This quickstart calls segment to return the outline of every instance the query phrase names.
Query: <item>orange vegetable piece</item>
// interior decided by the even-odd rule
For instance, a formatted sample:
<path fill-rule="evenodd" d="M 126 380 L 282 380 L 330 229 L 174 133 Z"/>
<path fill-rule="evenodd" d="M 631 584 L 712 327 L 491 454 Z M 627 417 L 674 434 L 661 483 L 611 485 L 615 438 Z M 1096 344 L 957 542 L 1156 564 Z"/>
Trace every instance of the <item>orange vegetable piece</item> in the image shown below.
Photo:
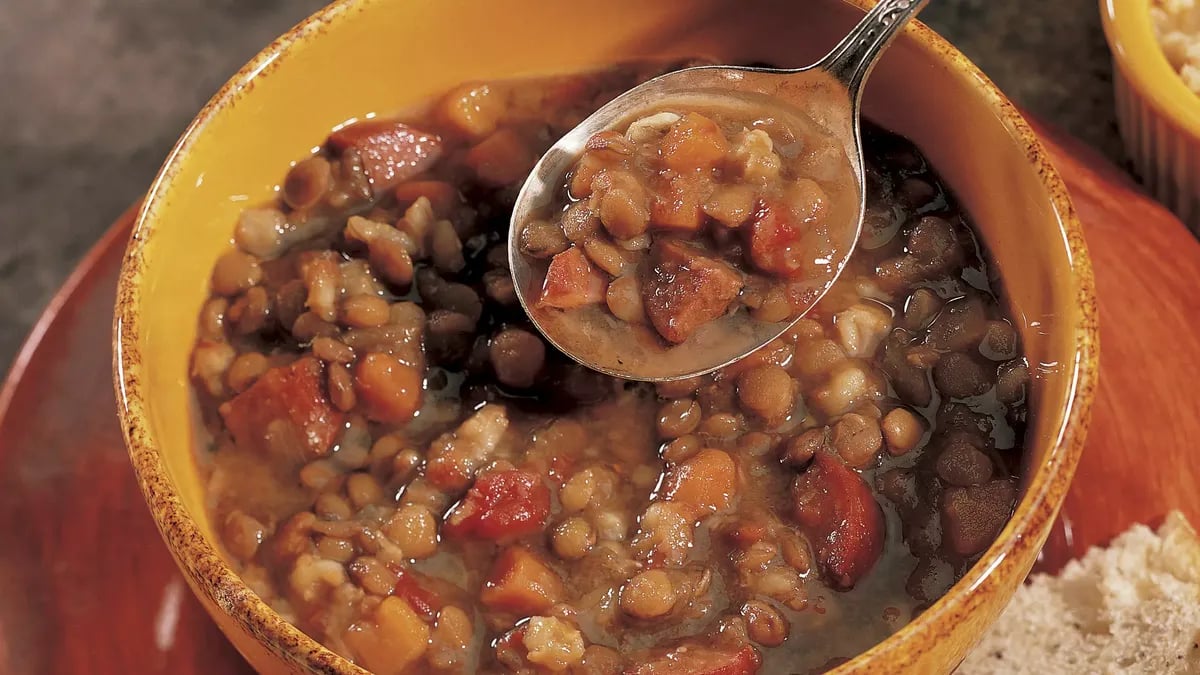
<path fill-rule="evenodd" d="M 644 309 L 653 326 L 663 338 L 672 343 L 683 343 L 702 325 L 724 315 L 730 304 L 737 296 L 743 285 L 742 276 L 725 262 L 705 256 L 689 244 L 674 240 L 660 240 L 654 244 L 651 253 L 654 266 L 642 285 Z"/>
<path fill-rule="evenodd" d="M 689 112 L 674 124 L 660 141 L 660 152 L 664 165 L 668 168 L 682 173 L 700 170 L 711 170 L 725 157 L 730 148 L 729 143 L 719 127 L 713 120 L 694 112 Z"/>
<path fill-rule="evenodd" d="M 736 493 L 737 469 L 732 457 L 726 452 L 714 449 L 705 449 L 681 463 L 668 469 L 663 491 L 665 500 L 688 507 L 692 517 L 699 518 L 729 508 Z"/>
<path fill-rule="evenodd" d="M 491 610 L 526 616 L 542 613 L 565 598 L 565 589 L 559 575 L 537 556 L 526 548 L 519 546 L 513 546 L 504 550 L 495 561 L 486 583 L 480 594 L 480 601 Z"/>
<path fill-rule="evenodd" d="M 527 176 L 537 160 L 529 145 L 512 129 L 502 129 L 492 134 L 470 149 L 464 157 L 464 163 L 473 170 L 481 182 L 492 187 L 499 187 L 523 181 Z"/>
<path fill-rule="evenodd" d="M 358 623 L 348 628 L 343 637 L 360 665 L 379 675 L 400 675 L 423 656 L 427 648 L 430 635 L 430 628 L 405 601 L 397 597 L 388 597 L 381 602 L 367 621 Z"/>
<path fill-rule="evenodd" d="M 373 352 L 360 359 L 355 370 L 355 390 L 368 418 L 374 421 L 394 424 L 410 420 L 420 407 L 423 383 L 423 374 L 420 368 L 403 363 L 398 359 L 385 353 Z"/>
<path fill-rule="evenodd" d="M 539 306 L 563 309 L 570 309 L 604 301 L 606 294 L 608 282 L 606 275 L 592 266 L 580 248 L 573 247 L 554 256 L 549 265 L 538 302 Z"/>

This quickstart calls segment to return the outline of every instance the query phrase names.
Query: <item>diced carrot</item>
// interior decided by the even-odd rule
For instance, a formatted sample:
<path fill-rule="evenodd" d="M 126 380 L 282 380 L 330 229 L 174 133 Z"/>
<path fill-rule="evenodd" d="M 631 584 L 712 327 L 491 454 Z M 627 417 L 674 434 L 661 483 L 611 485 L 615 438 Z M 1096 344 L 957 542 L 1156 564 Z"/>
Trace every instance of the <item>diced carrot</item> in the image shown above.
<path fill-rule="evenodd" d="M 704 224 L 706 217 L 702 207 L 708 200 L 713 190 L 712 182 L 695 174 L 676 174 L 661 182 L 657 187 L 656 193 L 651 202 L 650 222 L 652 227 L 679 230 L 690 232 L 697 230 Z"/>
<path fill-rule="evenodd" d="M 825 577 L 837 588 L 850 589 L 872 568 L 882 552 L 885 532 L 882 513 L 868 486 L 859 474 L 829 453 L 818 452 L 807 470 L 796 478 L 792 485 L 793 515 L 809 534 Z"/>
<path fill-rule="evenodd" d="M 444 532 L 449 537 L 475 537 L 495 540 L 520 537 L 541 532 L 550 513 L 550 494 L 548 488 L 537 474 L 519 470 L 490 471 L 478 477 L 466 495 L 446 516 Z"/>
<path fill-rule="evenodd" d="M 635 658 L 637 665 L 631 666 L 624 671 L 624 675 L 752 675 L 757 672 L 761 664 L 761 657 L 753 646 L 747 645 L 739 649 L 712 647 L 702 644 L 689 644 L 665 652 L 659 651 L 651 656 Z"/>
<path fill-rule="evenodd" d="M 429 200 L 436 218 L 446 218 L 462 201 L 458 189 L 449 182 L 436 180 L 420 180 L 404 182 L 397 186 L 394 191 L 398 206 L 404 210 L 419 198 L 423 196 Z"/>
<path fill-rule="evenodd" d="M 714 449 L 704 449 L 678 465 L 668 468 L 663 491 L 665 499 L 687 507 L 692 517 L 699 518 L 729 508 L 736 493 L 737 473 L 734 461 L 727 452 Z"/>
<path fill-rule="evenodd" d="M 391 189 L 399 183 L 432 167 L 442 155 L 442 141 L 437 135 L 425 132 L 396 121 L 386 120 L 365 120 L 340 129 L 331 134 L 328 139 L 329 145 L 340 152 L 353 147 L 362 159 L 364 169 L 377 195 Z"/>
<path fill-rule="evenodd" d="M 512 129 L 502 129 L 492 134 L 470 149 L 464 157 L 464 163 L 473 170 L 481 182 L 492 187 L 501 187 L 523 181 L 536 162 L 537 158 L 526 141 Z"/>
<path fill-rule="evenodd" d="M 652 324 L 662 337 L 673 343 L 683 343 L 702 325 L 723 315 L 741 290 L 743 283 L 740 274 L 725 262 L 702 255 L 691 245 L 675 240 L 658 240 L 653 246 L 651 252 L 653 267 L 643 284 L 643 305 Z"/>
<path fill-rule="evenodd" d="M 539 306 L 563 309 L 570 309 L 604 301 L 608 284 L 608 280 L 603 273 L 593 267 L 579 247 L 573 247 L 554 256 L 549 265 L 538 302 Z"/>
<path fill-rule="evenodd" d="M 786 206 L 760 202 L 749 227 L 741 228 L 747 233 L 750 259 L 761 271 L 787 279 L 801 277 L 814 266 L 814 258 L 821 257 L 821 252 L 806 250 L 803 239 L 808 228 Z"/>
<path fill-rule="evenodd" d="M 373 421 L 395 424 L 410 420 L 419 408 L 422 396 L 423 376 L 420 368 L 407 364 L 392 356 L 381 352 L 372 352 L 360 359 L 355 369 L 355 391 L 365 408 L 365 415 Z"/>
<path fill-rule="evenodd" d="M 324 366 L 316 358 L 304 357 L 288 365 L 268 370 L 248 389 L 221 406 L 220 411 L 226 425 L 239 445 L 300 462 L 327 455 L 344 423 L 344 416 L 331 403 L 323 385 Z"/>
<path fill-rule="evenodd" d="M 663 162 L 666 167 L 679 172 L 690 172 L 698 170 L 709 170 L 716 166 L 728 153 L 730 146 L 728 141 L 717 124 L 712 120 L 695 112 L 690 112 L 674 123 L 660 142 L 660 151 Z"/>
<path fill-rule="evenodd" d="M 426 651 L 430 635 L 430 628 L 403 599 L 392 596 L 384 599 L 367 620 L 351 626 L 343 635 L 344 640 L 358 663 L 372 672 L 381 675 L 399 675 L 420 659 Z"/>
<path fill-rule="evenodd" d="M 526 616 L 542 613 L 565 598 L 566 593 L 560 576 L 536 555 L 524 547 L 514 546 L 504 550 L 495 561 L 487 581 L 480 593 L 480 602 L 491 610 Z"/>

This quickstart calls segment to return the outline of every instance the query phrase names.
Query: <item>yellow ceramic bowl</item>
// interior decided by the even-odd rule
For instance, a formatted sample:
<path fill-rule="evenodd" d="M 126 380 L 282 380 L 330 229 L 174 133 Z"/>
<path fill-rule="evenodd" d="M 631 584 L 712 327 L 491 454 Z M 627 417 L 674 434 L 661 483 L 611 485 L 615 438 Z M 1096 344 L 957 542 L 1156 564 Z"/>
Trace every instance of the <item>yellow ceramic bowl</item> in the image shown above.
<path fill-rule="evenodd" d="M 289 162 L 304 155 L 342 121 L 374 112 L 386 114 L 434 95 L 461 81 L 578 70 L 637 56 L 709 55 L 728 61 L 762 60 L 795 65 L 810 63 L 861 16 L 863 1 L 609 0 L 601 4 L 535 0 L 435 2 L 420 0 L 344 0 L 319 13 L 267 48 L 231 80 L 200 113 L 169 157 L 144 203 L 121 276 L 115 323 L 115 371 L 121 418 L 133 463 L 155 520 L 193 590 L 229 638 L 254 666 L 266 672 L 362 672 L 287 624 L 245 586 L 217 553 L 193 456 L 192 413 L 188 379 L 189 354 L 209 272 L 230 238 L 240 208 L 270 199 Z M 874 71 L 865 107 L 872 118 L 916 141 L 974 216 L 1002 269 L 1036 380 L 1033 389 L 1023 499 L 996 543 L 948 594 L 897 634 L 840 668 L 843 673 L 949 672 L 992 622 L 1031 567 L 1067 489 L 1083 442 L 1095 380 L 1097 347 L 1093 282 L 1084 243 L 1062 183 L 1033 134 L 1013 107 L 967 59 L 924 26 L 911 26 Z"/>
<path fill-rule="evenodd" d="M 1141 178 L 1157 199 L 1173 211 L 1195 233 L 1200 234 L 1200 97 L 1190 90 L 1168 61 L 1156 38 L 1149 10 L 1151 0 L 1099 0 L 1105 34 L 1112 52 L 1115 94 L 1119 126 L 1126 150 Z"/>

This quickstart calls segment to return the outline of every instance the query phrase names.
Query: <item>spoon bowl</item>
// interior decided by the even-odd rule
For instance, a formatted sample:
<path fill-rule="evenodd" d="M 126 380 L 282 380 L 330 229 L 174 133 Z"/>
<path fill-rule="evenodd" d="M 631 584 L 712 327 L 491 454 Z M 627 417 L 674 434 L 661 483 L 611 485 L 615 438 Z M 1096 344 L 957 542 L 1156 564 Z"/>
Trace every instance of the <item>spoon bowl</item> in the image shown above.
<path fill-rule="evenodd" d="M 861 231 L 865 205 L 864 174 L 860 128 L 861 87 L 877 59 L 906 21 L 916 15 L 929 0 L 882 0 L 831 52 L 814 64 L 797 70 L 723 65 L 693 67 L 661 75 L 627 91 L 592 114 L 554 144 L 536 164 L 515 200 L 508 240 L 509 261 L 517 297 L 533 324 L 552 345 L 579 363 L 608 375 L 639 381 L 672 381 L 705 374 L 737 361 L 783 334 L 818 302 L 837 279 L 853 251 Z M 625 128 L 635 120 L 673 106 L 678 108 L 715 107 L 755 110 L 816 131 L 840 155 L 841 165 L 829 169 L 843 189 L 832 201 L 829 236 L 834 255 L 817 258 L 824 272 L 810 281 L 788 320 L 772 322 L 756 320 L 743 308 L 701 326 L 694 335 L 678 345 L 667 345 L 646 327 L 622 321 L 602 310 L 582 308 L 568 312 L 539 306 L 535 301 L 547 269 L 544 261 L 529 259 L 520 248 L 521 234 L 527 223 L 551 204 L 589 138 L 601 131 Z"/>

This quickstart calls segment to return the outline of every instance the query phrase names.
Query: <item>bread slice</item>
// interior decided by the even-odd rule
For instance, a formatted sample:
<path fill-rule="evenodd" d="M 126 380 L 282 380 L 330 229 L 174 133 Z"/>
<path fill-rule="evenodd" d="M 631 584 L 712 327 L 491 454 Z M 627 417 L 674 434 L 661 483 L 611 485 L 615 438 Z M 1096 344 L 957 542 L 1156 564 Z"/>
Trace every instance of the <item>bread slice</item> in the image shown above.
<path fill-rule="evenodd" d="M 1181 513 L 1171 512 L 1157 533 L 1140 524 L 1117 537 L 1107 548 L 1092 548 L 1081 560 L 1070 562 L 1058 576 L 1036 574 L 1023 586 L 990 631 L 956 671 L 959 675 L 1088 674 L 1152 673 L 1156 675 L 1200 673 L 1200 539 Z"/>

